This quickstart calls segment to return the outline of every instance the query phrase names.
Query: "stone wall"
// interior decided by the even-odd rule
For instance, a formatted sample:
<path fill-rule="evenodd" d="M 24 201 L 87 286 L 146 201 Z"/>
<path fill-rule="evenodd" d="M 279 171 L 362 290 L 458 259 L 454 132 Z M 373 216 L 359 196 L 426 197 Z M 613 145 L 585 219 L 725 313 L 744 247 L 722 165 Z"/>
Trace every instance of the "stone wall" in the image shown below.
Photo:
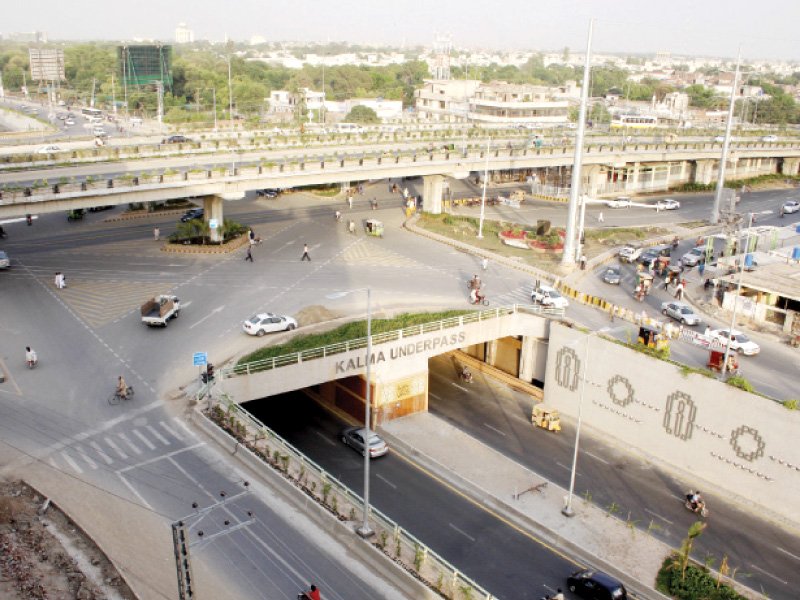
<path fill-rule="evenodd" d="M 800 504 L 795 502 L 800 486 L 800 446 L 792 443 L 800 429 L 800 412 L 788 410 L 778 403 L 740 390 L 714 379 L 698 374 L 682 374 L 682 368 L 589 334 L 587 359 L 587 333 L 553 322 L 551 329 L 544 400 L 567 415 L 576 417 L 585 369 L 586 383 L 582 408 L 583 424 L 613 439 L 616 444 L 634 448 L 651 457 L 711 484 L 716 492 L 726 491 L 800 524 Z"/>

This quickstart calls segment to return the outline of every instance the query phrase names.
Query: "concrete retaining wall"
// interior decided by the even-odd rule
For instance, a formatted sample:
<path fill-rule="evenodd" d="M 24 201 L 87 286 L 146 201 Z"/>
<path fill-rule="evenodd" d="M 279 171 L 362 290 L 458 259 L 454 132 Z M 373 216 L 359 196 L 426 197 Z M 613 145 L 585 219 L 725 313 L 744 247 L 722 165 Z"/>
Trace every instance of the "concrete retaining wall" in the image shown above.
<path fill-rule="evenodd" d="M 622 445 L 635 448 L 652 457 L 712 484 L 715 491 L 727 490 L 732 494 L 796 523 L 800 523 L 800 505 L 795 502 L 800 486 L 800 446 L 792 443 L 800 426 L 800 412 L 788 410 L 776 402 L 739 390 L 717 380 L 698 374 L 682 374 L 681 368 L 595 336 L 588 336 L 588 360 L 586 360 L 587 334 L 558 323 L 552 323 L 544 400 L 568 415 L 577 416 L 584 367 L 587 381 L 582 406 L 583 422 Z"/>

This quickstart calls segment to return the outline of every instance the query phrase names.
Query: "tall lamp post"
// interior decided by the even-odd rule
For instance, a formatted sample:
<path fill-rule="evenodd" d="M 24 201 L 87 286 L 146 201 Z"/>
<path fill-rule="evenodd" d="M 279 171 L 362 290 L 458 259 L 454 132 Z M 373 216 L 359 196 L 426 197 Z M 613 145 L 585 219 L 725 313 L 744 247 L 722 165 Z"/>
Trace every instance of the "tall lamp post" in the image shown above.
<path fill-rule="evenodd" d="M 330 299 L 336 299 L 360 292 L 366 292 L 367 302 L 367 339 L 366 372 L 365 408 L 364 463 L 364 491 L 362 524 L 356 531 L 360 536 L 365 538 L 370 536 L 374 533 L 369 524 L 370 459 L 369 444 L 371 429 L 371 367 L 372 351 L 371 328 L 371 287 L 366 287 L 333 293 L 325 296 Z"/>
<path fill-rule="evenodd" d="M 488 177 L 488 167 L 491 138 L 487 138 L 487 144 L 485 160 L 485 167 L 482 194 L 482 198 L 478 232 L 477 237 L 479 239 L 483 238 L 482 232 L 484 221 L 486 196 Z"/>

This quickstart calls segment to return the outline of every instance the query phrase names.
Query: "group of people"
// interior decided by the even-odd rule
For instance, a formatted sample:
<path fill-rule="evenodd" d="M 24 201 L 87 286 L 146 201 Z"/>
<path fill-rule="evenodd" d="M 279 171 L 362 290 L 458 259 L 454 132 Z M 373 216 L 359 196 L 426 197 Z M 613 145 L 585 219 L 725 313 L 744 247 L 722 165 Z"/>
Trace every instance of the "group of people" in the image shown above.
<path fill-rule="evenodd" d="M 55 284 L 56 288 L 61 289 L 65 288 L 66 286 L 66 282 L 64 274 L 61 272 L 56 272 L 55 275 Z"/>

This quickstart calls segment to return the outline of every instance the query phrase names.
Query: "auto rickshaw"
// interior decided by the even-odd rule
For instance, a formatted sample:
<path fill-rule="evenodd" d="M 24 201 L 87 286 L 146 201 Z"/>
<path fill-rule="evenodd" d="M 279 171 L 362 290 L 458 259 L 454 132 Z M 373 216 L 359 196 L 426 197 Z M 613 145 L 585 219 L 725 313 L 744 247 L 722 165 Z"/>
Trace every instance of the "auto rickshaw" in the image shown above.
<path fill-rule="evenodd" d="M 85 210 L 81 208 L 79 209 L 72 209 L 67 212 L 67 220 L 70 221 L 80 220 L 84 218 Z"/>
<path fill-rule="evenodd" d="M 641 302 L 644 298 L 649 293 L 653 283 L 653 276 L 648 273 L 641 272 L 637 273 L 638 283 L 634 291 L 634 297 Z"/>
<path fill-rule="evenodd" d="M 541 404 L 536 404 L 533 408 L 531 419 L 533 424 L 548 431 L 553 431 L 557 432 L 561 430 L 559 411 Z"/>
<path fill-rule="evenodd" d="M 644 325 L 640 327 L 637 342 L 648 348 L 652 348 L 656 350 L 662 350 L 669 347 L 669 341 L 659 330 L 649 326 Z"/>
<path fill-rule="evenodd" d="M 365 223 L 365 230 L 367 235 L 378 237 L 383 237 L 384 230 L 384 226 L 382 222 L 375 219 L 368 219 Z"/>
<path fill-rule="evenodd" d="M 709 355 L 709 359 L 706 367 L 713 371 L 722 372 L 722 367 L 724 359 L 725 351 L 711 350 Z M 729 353 L 726 370 L 726 372 L 733 373 L 737 372 L 739 367 L 738 360 L 735 353 Z"/>

